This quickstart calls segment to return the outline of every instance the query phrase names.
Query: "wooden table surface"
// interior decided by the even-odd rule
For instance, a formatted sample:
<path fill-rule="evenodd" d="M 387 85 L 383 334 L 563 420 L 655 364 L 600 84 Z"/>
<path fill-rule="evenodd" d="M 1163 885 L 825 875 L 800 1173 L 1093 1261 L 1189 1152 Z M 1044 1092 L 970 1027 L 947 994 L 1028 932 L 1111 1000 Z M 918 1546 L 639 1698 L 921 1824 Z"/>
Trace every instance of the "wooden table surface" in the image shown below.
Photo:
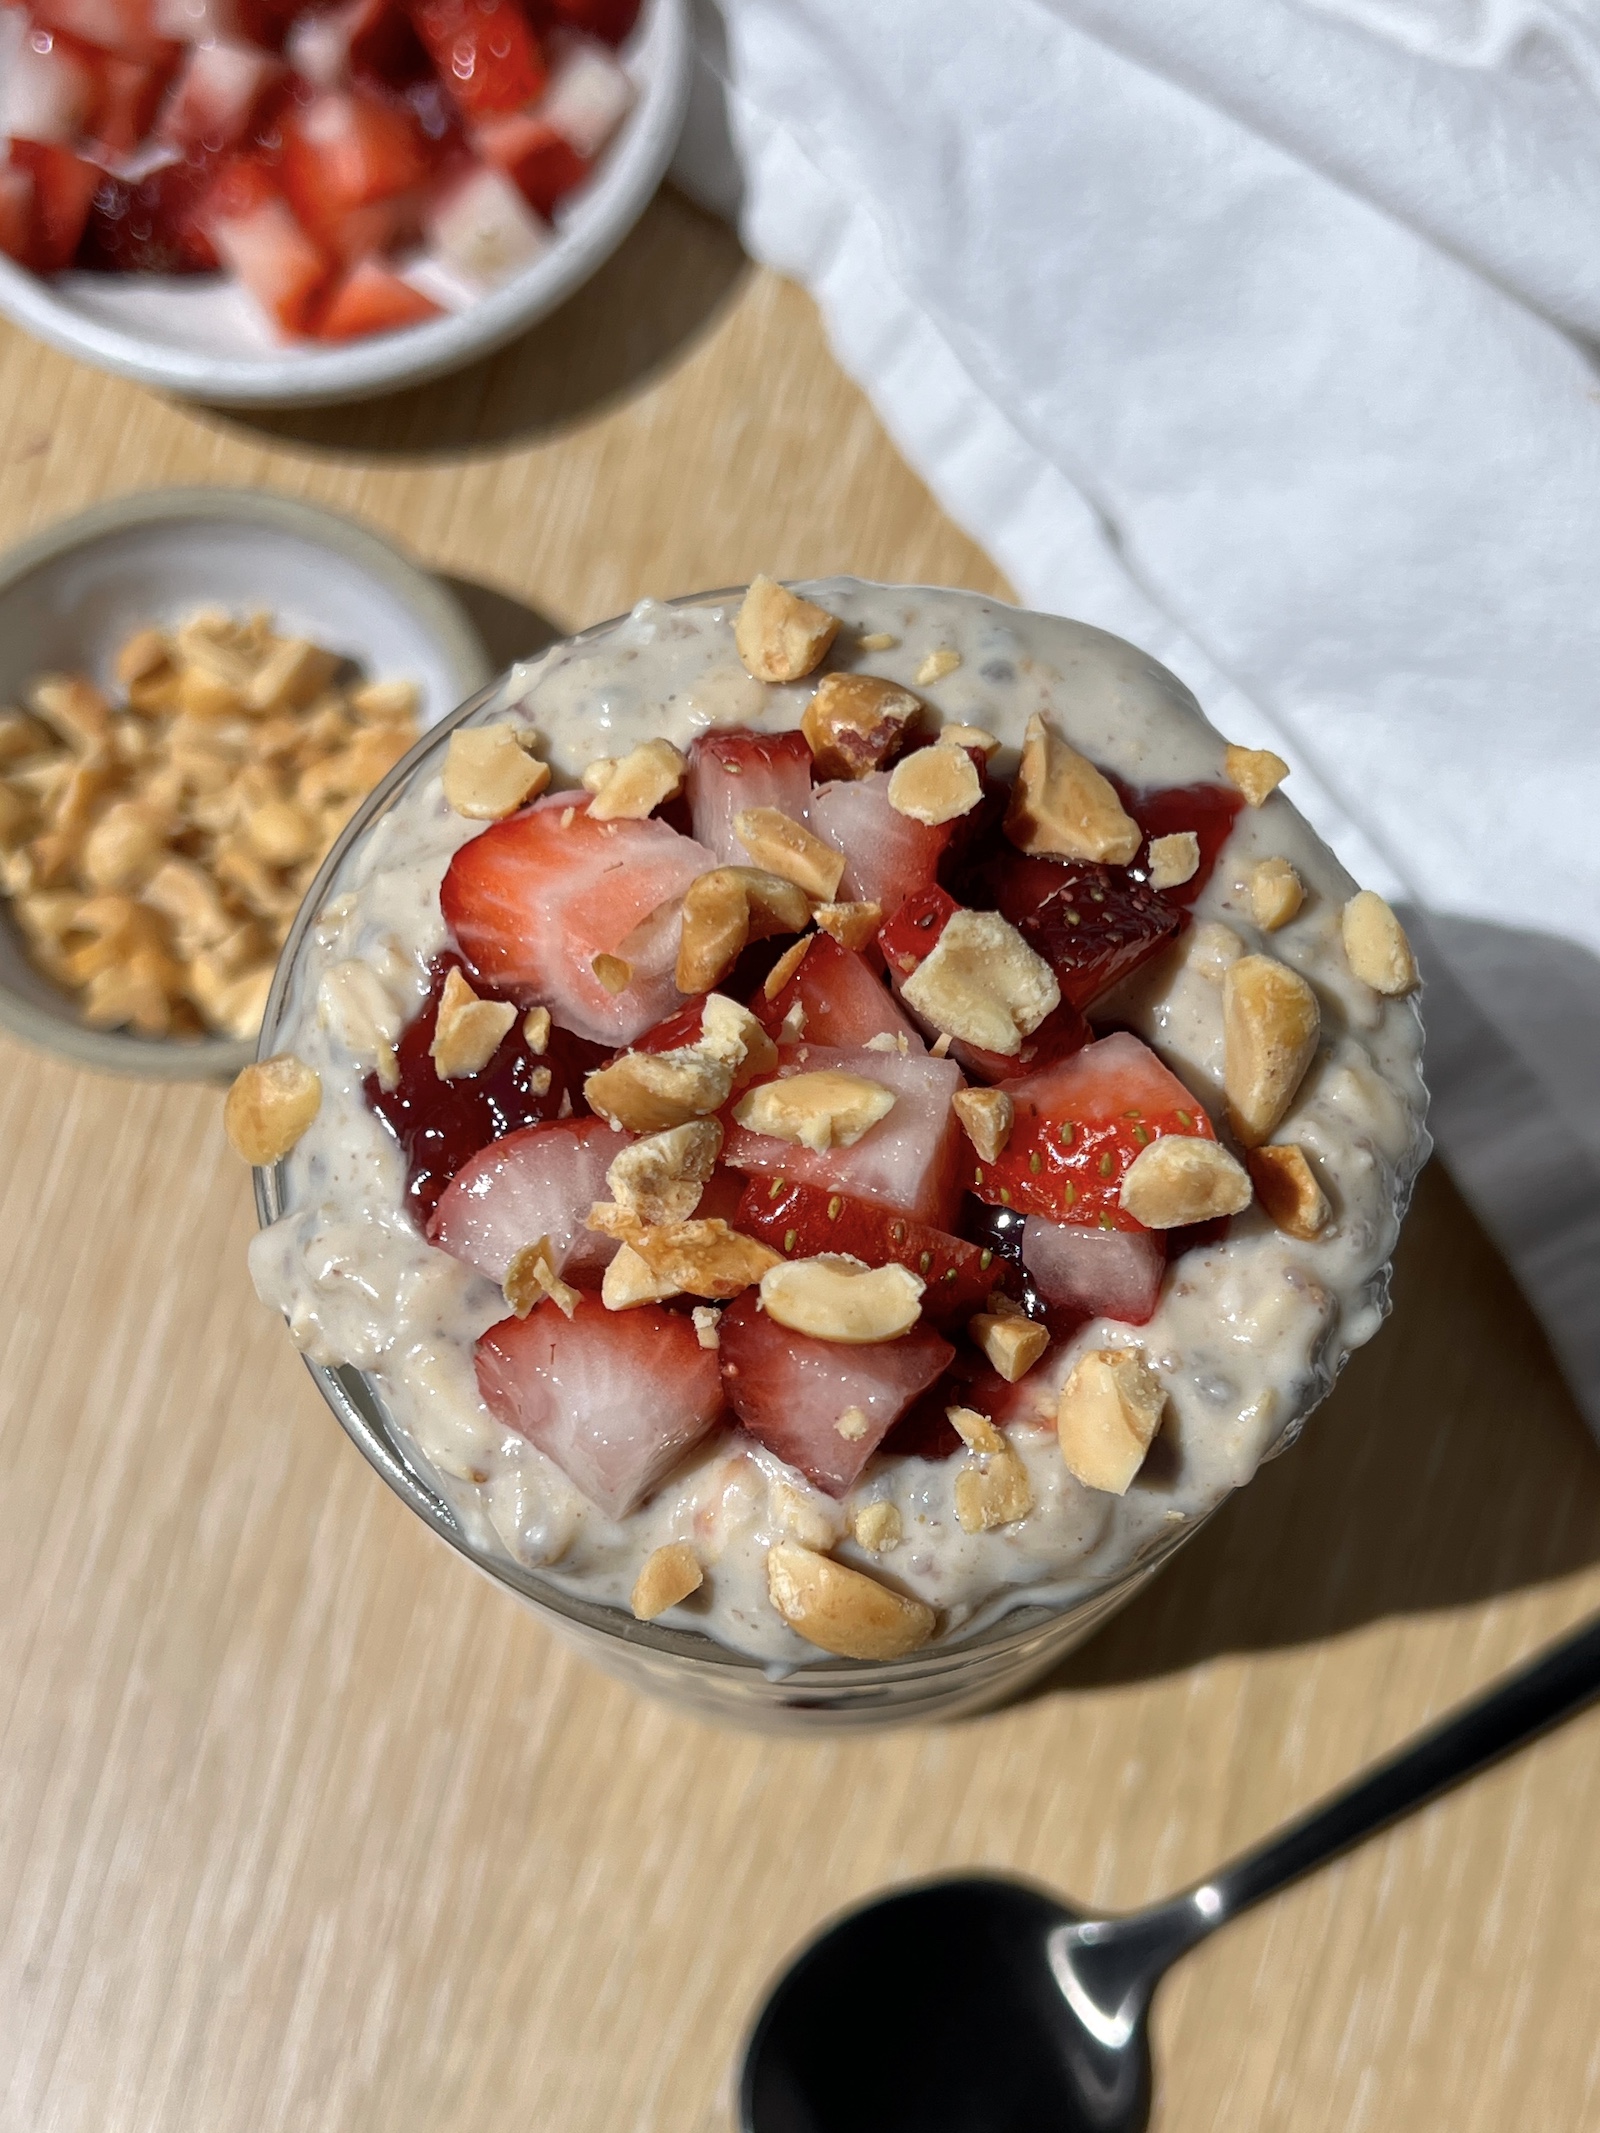
<path fill-rule="evenodd" d="M 1308 1429 L 1111 1628 L 1021 1706 L 955 1727 L 813 1746 L 713 1732 L 592 1673 L 513 1600 L 472 1575 L 381 1486 L 341 1435 L 245 1275 L 249 1179 L 224 1148 L 215 1092 L 119 1084 L 7 1047 L 0 1072 L 0 1665 L 0 2127 L 49 2133 L 344 2132 L 694 2133 L 727 2125 L 729 2064 L 763 1978 L 828 1913 L 889 1881 L 972 1864 L 1023 1871 L 1102 1905 L 1135 1905 L 1204 1870 L 1600 1603 L 1600 1461 L 1502 1264 L 1438 1168 L 1425 1176 L 1399 1262 L 1394 1318 Z M 362 514 L 471 587 L 499 655 L 652 594 L 828 569 L 1004 590 L 992 566 L 937 510 L 830 357 L 807 299 L 743 261 L 730 234 L 667 194 L 600 278 L 527 341 L 463 376 L 367 409 L 249 418 L 171 406 L 0 331 L 0 542 L 105 495 L 170 481 L 263 484 Z M 1170 1979 L 1156 2014 L 1161 2128 L 1555 2133 L 1600 2124 L 1600 1718 L 1589 1716 L 1217 1937 Z M 929 2020 L 960 2020 L 961 1979 L 928 1977 Z"/>

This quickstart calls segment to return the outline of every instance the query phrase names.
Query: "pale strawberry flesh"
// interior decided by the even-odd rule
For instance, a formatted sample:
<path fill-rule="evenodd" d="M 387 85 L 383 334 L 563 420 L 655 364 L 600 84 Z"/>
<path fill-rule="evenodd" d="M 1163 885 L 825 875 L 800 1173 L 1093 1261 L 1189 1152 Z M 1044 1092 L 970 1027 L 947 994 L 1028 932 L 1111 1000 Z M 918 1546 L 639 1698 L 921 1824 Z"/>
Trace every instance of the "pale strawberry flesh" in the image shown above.
<path fill-rule="evenodd" d="M 1034 1214 L 1026 1218 L 1021 1253 L 1057 1333 L 1069 1332 L 1088 1319 L 1104 1316 L 1137 1326 L 1149 1322 L 1159 1301 L 1166 1263 L 1165 1243 L 1160 1234 L 1054 1222 Z"/>
<path fill-rule="evenodd" d="M 889 773 L 880 771 L 859 779 L 825 784 L 815 789 L 811 803 L 811 829 L 845 853 L 846 863 L 838 895 L 843 899 L 877 902 L 889 918 L 912 891 L 932 885 L 951 834 L 950 826 L 928 827 L 895 810 L 888 801 Z"/>
<path fill-rule="evenodd" d="M 605 1174 L 626 1140 L 604 1122 L 591 1117 L 535 1124 L 496 1141 L 465 1163 L 441 1197 L 426 1231 L 430 1241 L 496 1281 L 503 1281 L 517 1251 L 548 1238 L 553 1268 L 567 1280 L 597 1279 L 617 1247 L 614 1240 L 585 1226 L 594 1203 L 610 1198 Z"/>
<path fill-rule="evenodd" d="M 792 977 L 769 1001 L 763 990 L 754 1003 L 754 1010 L 771 1032 L 783 1028 L 797 1007 L 801 1011 L 800 1032 L 805 1041 L 836 1047 L 866 1047 L 875 1037 L 886 1037 L 920 1055 L 927 1049 L 917 1029 L 862 955 L 844 948 L 827 934 L 817 933 Z"/>
<path fill-rule="evenodd" d="M 750 866 L 751 856 L 735 834 L 733 824 L 736 814 L 758 808 L 772 808 L 798 821 L 805 821 L 811 801 L 811 751 L 799 730 L 770 735 L 736 729 L 711 731 L 698 737 L 689 749 L 686 788 L 695 839 L 715 854 L 719 864 Z"/>

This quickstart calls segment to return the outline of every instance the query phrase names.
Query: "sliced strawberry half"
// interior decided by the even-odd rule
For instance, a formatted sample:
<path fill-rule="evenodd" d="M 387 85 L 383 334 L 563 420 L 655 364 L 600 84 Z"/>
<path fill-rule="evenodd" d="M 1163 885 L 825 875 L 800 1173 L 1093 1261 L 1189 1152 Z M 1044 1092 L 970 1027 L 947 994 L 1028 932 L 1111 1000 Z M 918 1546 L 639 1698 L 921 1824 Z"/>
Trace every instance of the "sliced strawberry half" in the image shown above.
<path fill-rule="evenodd" d="M 474 131 L 474 145 L 482 156 L 507 174 L 529 204 L 542 217 L 549 219 L 557 203 L 589 178 L 593 166 L 560 133 L 534 114 L 512 113 L 483 121 Z"/>
<path fill-rule="evenodd" d="M 329 252 L 344 262 L 387 251 L 421 228 L 424 189 L 430 173 L 431 153 L 409 111 L 364 89 L 323 93 L 285 119 L 283 126 L 283 186 L 301 225 Z"/>
<path fill-rule="evenodd" d="M 1158 1304 L 1166 1265 L 1165 1239 L 1157 1233 L 1062 1223 L 1029 1214 L 1023 1231 L 1022 1256 L 1037 1289 L 1049 1309 L 1053 1328 L 1060 1335 L 1093 1317 L 1104 1316 L 1132 1324 L 1147 1324 Z"/>
<path fill-rule="evenodd" d="M 994 1164 L 976 1161 L 968 1144 L 967 1186 L 985 1201 L 1066 1222 L 1133 1231 L 1141 1226 L 1120 1207 L 1121 1179 L 1143 1148 L 1163 1134 L 1215 1139 L 1209 1117 L 1184 1086 L 1138 1038 L 1120 1031 L 1086 1047 L 1057 1066 L 1006 1084 L 1015 1107 L 1014 1123 L 1002 1154 Z"/>
<path fill-rule="evenodd" d="M 440 306 L 399 276 L 371 259 L 358 261 L 334 290 L 316 325 L 318 339 L 340 341 L 400 330 L 444 315 Z"/>
<path fill-rule="evenodd" d="M 951 837 L 951 825 L 929 827 L 897 812 L 888 802 L 889 772 L 876 771 L 860 779 L 840 781 L 819 786 L 811 796 L 811 828 L 846 853 L 846 867 L 838 894 L 843 898 L 878 902 L 889 917 L 909 895 L 934 883 L 939 863 Z"/>
<path fill-rule="evenodd" d="M 596 822 L 587 813 L 587 798 L 564 793 L 548 797 L 473 838 L 456 853 L 441 887 L 441 907 L 458 943 L 478 972 L 526 1004 L 545 1003 L 562 1026 L 597 1042 L 624 1045 L 683 1004 L 674 980 L 682 894 L 714 861 L 705 848 L 655 819 Z M 594 973 L 594 958 L 613 955 L 628 964 L 631 976 L 621 991 L 612 994 Z"/>
<path fill-rule="evenodd" d="M 605 1173 L 626 1141 L 603 1121 L 590 1117 L 532 1125 L 498 1140 L 467 1161 L 441 1197 L 427 1229 L 428 1240 L 496 1281 L 502 1281 L 517 1251 L 547 1236 L 555 1268 L 571 1281 L 598 1276 L 617 1248 L 615 1240 L 585 1227 L 593 1204 L 610 1198 Z"/>
<path fill-rule="evenodd" d="M 751 857 L 734 833 L 733 820 L 739 812 L 761 807 L 774 808 L 796 820 L 806 819 L 812 796 L 810 747 L 798 729 L 770 735 L 738 729 L 709 732 L 698 737 L 689 748 L 686 787 L 695 838 L 717 855 L 718 863 L 749 866 Z"/>
<path fill-rule="evenodd" d="M 728 1401 L 748 1433 L 835 1498 L 845 1496 L 890 1428 L 915 1397 L 936 1380 L 956 1351 L 936 1333 L 920 1326 L 896 1341 L 856 1345 L 831 1343 L 792 1333 L 763 1314 L 750 1291 L 726 1310 L 719 1325 L 720 1357 Z"/>
<path fill-rule="evenodd" d="M 1181 911 L 1127 869 L 1085 861 L 1058 861 L 1012 853 L 998 859 L 986 872 L 986 883 L 995 905 L 1055 971 L 1064 1000 L 1081 1011 L 1163 949 L 1186 922 Z"/>
<path fill-rule="evenodd" d="M 916 1028 L 862 955 L 844 948 L 829 935 L 818 932 L 792 977 L 771 1000 L 758 991 L 752 1009 L 770 1030 L 777 1031 L 797 1005 L 804 1013 L 802 1033 L 805 1041 L 846 1048 L 865 1047 L 875 1036 L 904 1037 L 911 1053 L 923 1053 L 926 1048 Z"/>
<path fill-rule="evenodd" d="M 786 1178 L 759 1176 L 746 1182 L 734 1219 L 734 1227 L 795 1259 L 831 1252 L 848 1254 L 873 1266 L 899 1264 L 918 1274 L 925 1284 L 922 1306 L 925 1317 L 939 1325 L 981 1310 L 994 1283 L 993 1253 L 950 1233 L 899 1214 L 876 1203 L 850 1198 Z"/>
<path fill-rule="evenodd" d="M 724 1146 L 724 1160 L 733 1168 L 794 1181 L 876 1204 L 948 1231 L 959 1196 L 963 1152 L 972 1153 L 951 1110 L 951 1099 L 962 1084 L 959 1070 L 951 1061 L 867 1050 L 801 1045 L 783 1051 L 780 1075 L 836 1069 L 875 1080 L 895 1092 L 894 1107 L 851 1146 L 815 1151 L 789 1141 L 730 1124 Z"/>
<path fill-rule="evenodd" d="M 724 1405 L 718 1353 L 701 1347 L 689 1316 L 646 1305 L 621 1313 L 608 1312 L 597 1297 L 581 1297 L 570 1320 L 551 1302 L 540 1303 L 526 1319 L 508 1318 L 485 1332 L 476 1345 L 478 1391 L 495 1418 L 531 1441 L 563 1470 L 579 1489 L 612 1518 L 622 1519 L 640 1504 L 715 1423 Z"/>
<path fill-rule="evenodd" d="M 182 149 L 202 148 L 215 153 L 242 140 L 268 87 L 284 75 L 283 62 L 256 47 L 232 41 L 192 47 L 161 116 L 159 135 Z"/>
<path fill-rule="evenodd" d="M 428 997 L 395 1046 L 399 1076 L 394 1089 L 382 1090 L 375 1075 L 364 1082 L 365 1100 L 399 1141 L 408 1164 L 405 1203 L 420 1228 L 425 1226 L 447 1184 L 473 1155 L 521 1128 L 557 1118 L 564 1101 L 581 1106 L 583 1077 L 606 1056 L 604 1051 L 553 1027 L 542 1055 L 531 1054 L 520 1025 L 515 1023 L 481 1073 L 442 1082 L 431 1056 L 440 997 L 449 971 L 460 968 L 460 958 L 449 954 L 432 964 Z M 479 982 L 480 996 L 496 997 Z"/>
<path fill-rule="evenodd" d="M 539 41 L 518 0 L 417 0 L 410 12 L 439 78 L 464 116 L 474 120 L 520 109 L 534 102 L 544 91 L 548 76 Z"/>

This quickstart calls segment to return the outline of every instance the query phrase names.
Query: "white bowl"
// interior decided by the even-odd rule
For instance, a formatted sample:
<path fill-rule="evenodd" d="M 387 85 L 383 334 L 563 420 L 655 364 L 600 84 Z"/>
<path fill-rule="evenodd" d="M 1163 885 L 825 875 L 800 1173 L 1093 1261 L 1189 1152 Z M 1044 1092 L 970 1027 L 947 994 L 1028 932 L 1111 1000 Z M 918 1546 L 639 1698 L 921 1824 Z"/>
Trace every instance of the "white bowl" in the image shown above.
<path fill-rule="evenodd" d="M 685 0 L 645 0 L 637 27 L 621 55 L 638 99 L 591 183 L 556 213 L 557 240 L 538 261 L 466 309 L 396 332 L 333 346 L 276 342 L 243 292 L 229 278 L 69 273 L 41 280 L 0 254 L 0 313 L 70 355 L 143 384 L 214 404 L 254 406 L 320 405 L 365 397 L 424 382 L 493 351 L 549 313 L 595 272 L 631 229 L 662 179 L 681 130 L 688 95 L 690 43 Z"/>
<path fill-rule="evenodd" d="M 150 491 L 91 509 L 0 556 L 0 704 L 18 702 L 28 681 L 47 671 L 80 670 L 109 683 L 115 650 L 139 625 L 175 623 L 206 604 L 244 613 L 267 608 L 283 627 L 354 659 L 375 678 L 413 678 L 421 689 L 420 722 L 431 726 L 488 680 L 491 668 L 477 631 L 452 593 L 383 539 L 355 522 L 276 494 L 223 488 Z M 227 1038 L 159 1039 L 85 1026 L 72 996 L 33 969 L 0 896 L 0 1028 L 90 1067 L 155 1079 L 230 1079 L 255 1053 L 255 1042 Z"/>

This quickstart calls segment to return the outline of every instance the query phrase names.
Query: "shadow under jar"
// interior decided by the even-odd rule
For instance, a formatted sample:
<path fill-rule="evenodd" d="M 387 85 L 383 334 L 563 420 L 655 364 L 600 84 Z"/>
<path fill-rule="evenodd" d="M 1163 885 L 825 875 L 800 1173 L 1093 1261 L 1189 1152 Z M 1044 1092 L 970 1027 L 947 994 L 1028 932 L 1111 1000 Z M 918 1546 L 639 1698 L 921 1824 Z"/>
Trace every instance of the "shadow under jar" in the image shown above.
<path fill-rule="evenodd" d="M 1412 1179 L 1427 1150 L 1415 1007 L 1365 987 L 1345 963 L 1339 914 L 1356 886 L 1281 795 L 1239 811 L 1177 945 L 1109 996 L 1108 1022 L 1146 1037 L 1221 1120 L 1221 958 L 1269 951 L 1307 976 L 1321 1003 L 1321 1050 L 1276 1136 L 1309 1148 L 1331 1204 L 1327 1231 L 1314 1242 L 1285 1237 L 1256 1205 L 1170 1264 L 1155 1317 L 1142 1329 L 1098 1319 L 1057 1341 L 1037 1369 L 1046 1399 L 1088 1348 L 1144 1344 L 1167 1386 L 1166 1418 L 1146 1472 L 1123 1497 L 1085 1489 L 1065 1472 L 1053 1436 L 1031 1433 L 1038 1532 L 961 1533 L 949 1513 L 949 1481 L 961 1460 L 883 1459 L 948 1538 L 949 1583 L 940 1586 L 937 1553 L 909 1546 L 879 1562 L 843 1537 L 841 1558 L 941 1608 L 933 1641 L 894 1661 L 852 1661 L 817 1653 L 754 1602 L 741 1615 L 680 1608 L 653 1622 L 632 1617 L 614 1538 L 652 1510 L 595 1529 L 612 1537 L 604 1575 L 565 1537 L 519 1546 L 490 1511 L 492 1454 L 442 1453 L 416 1380 L 397 1377 L 379 1297 L 425 1287 L 435 1253 L 354 1156 L 342 1173 L 405 1260 L 363 1282 L 365 1320 L 348 1336 L 310 1283 L 321 1196 L 341 1165 L 339 1119 L 359 1138 L 351 1069 L 331 1068 L 315 1000 L 329 957 L 352 953 L 352 925 L 375 878 L 405 882 L 396 942 L 414 1014 L 442 945 L 436 888 L 453 850 L 481 827 L 449 817 L 436 784 L 452 731 L 512 715 L 532 724 L 557 786 L 576 789 L 586 765 L 659 733 L 685 748 L 710 723 L 793 729 L 817 680 L 768 687 L 745 676 L 733 650 L 737 590 L 642 607 L 557 645 L 471 700 L 426 736 L 350 821 L 287 941 L 265 1017 L 259 1056 L 324 1046 L 323 1156 L 298 1149 L 255 1179 L 262 1232 L 251 1255 L 259 1289 L 284 1310 L 324 1398 L 371 1464 L 434 1530 L 607 1670 L 705 1716 L 772 1731 L 866 1728 L 962 1715 L 1006 1699 L 1045 1672 L 1136 1592 L 1230 1492 L 1292 1439 L 1345 1360 L 1382 1322 L 1389 1258 Z M 844 621 L 826 666 L 872 673 L 917 690 L 929 725 L 982 725 L 1000 737 L 993 773 L 1012 778 L 1027 716 L 1042 700 L 1054 730 L 1093 758 L 1130 795 L 1224 787 L 1224 745 L 1177 679 L 1119 638 L 974 595 L 836 579 L 801 589 Z M 1247 917 L 1248 872 L 1264 857 L 1292 859 L 1307 890 L 1303 915 L 1268 937 Z M 479 1411 L 475 1426 L 526 1463 L 529 1449 Z M 634 1561 L 685 1530 L 681 1521 L 640 1533 Z M 699 1450 L 654 1500 L 668 1505 L 692 1481 Z M 453 1378 L 471 1388 L 470 1333 Z M 770 1452 L 749 1444 L 764 1473 L 784 1471 Z"/>

